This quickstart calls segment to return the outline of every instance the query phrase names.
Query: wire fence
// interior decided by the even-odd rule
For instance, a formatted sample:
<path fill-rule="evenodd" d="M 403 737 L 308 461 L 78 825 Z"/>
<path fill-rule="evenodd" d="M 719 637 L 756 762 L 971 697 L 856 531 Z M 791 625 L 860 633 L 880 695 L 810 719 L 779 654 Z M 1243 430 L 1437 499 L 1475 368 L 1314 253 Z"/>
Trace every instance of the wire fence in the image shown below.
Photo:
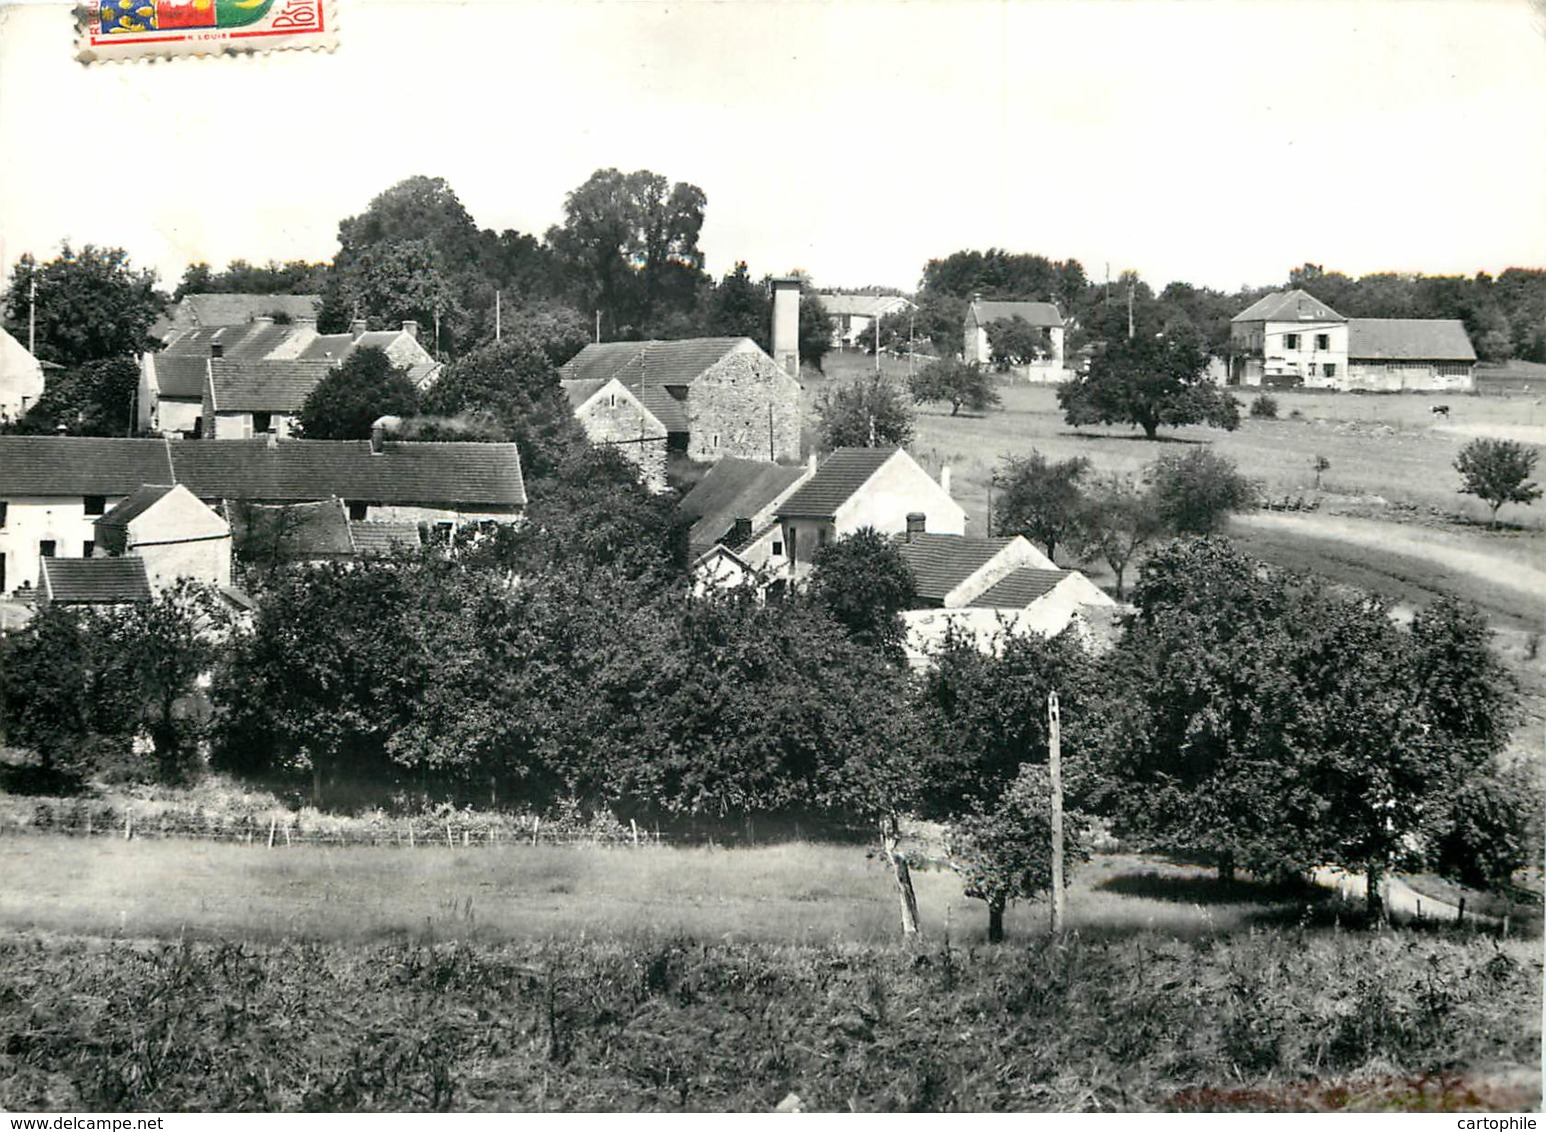
<path fill-rule="evenodd" d="M 465 822 L 424 818 L 364 823 L 307 825 L 292 815 L 240 818 L 233 821 L 208 822 L 180 813 L 137 815 L 131 810 L 112 813 L 56 814 L 46 812 L 35 814 L 0 813 L 0 837 L 57 836 L 94 839 L 145 840 L 187 840 L 255 846 L 271 849 L 304 846 L 450 849 L 550 845 L 605 845 L 637 848 L 665 844 L 704 844 L 714 839 L 647 829 L 636 822 L 578 825 L 532 818 Z"/>

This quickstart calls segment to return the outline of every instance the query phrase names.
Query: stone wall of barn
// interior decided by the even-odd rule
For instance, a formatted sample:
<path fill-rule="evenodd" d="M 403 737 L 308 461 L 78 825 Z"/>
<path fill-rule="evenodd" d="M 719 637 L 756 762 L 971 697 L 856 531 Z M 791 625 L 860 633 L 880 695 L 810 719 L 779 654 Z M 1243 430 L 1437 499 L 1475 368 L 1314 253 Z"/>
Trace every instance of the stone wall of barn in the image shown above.
<path fill-rule="evenodd" d="M 641 480 L 652 492 L 666 491 L 667 436 L 661 423 L 627 392 L 604 388 L 582 407 L 577 416 L 589 439 L 594 443 L 615 446 L 620 453 L 639 467 Z"/>
<path fill-rule="evenodd" d="M 690 432 L 688 454 L 694 460 L 712 462 L 726 456 L 787 462 L 800 458 L 801 385 L 761 351 L 733 353 L 708 369 L 691 384 L 687 400 Z"/>

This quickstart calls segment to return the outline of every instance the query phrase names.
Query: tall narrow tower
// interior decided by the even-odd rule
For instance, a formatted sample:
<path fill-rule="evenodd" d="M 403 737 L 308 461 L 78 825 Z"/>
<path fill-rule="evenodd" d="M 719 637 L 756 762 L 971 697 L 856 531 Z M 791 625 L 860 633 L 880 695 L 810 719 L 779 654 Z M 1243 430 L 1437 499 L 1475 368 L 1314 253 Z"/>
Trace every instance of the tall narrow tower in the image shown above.
<path fill-rule="evenodd" d="M 774 360 L 792 377 L 798 380 L 800 376 L 799 341 L 799 312 L 801 283 L 799 279 L 790 277 L 773 278 L 772 349 Z"/>

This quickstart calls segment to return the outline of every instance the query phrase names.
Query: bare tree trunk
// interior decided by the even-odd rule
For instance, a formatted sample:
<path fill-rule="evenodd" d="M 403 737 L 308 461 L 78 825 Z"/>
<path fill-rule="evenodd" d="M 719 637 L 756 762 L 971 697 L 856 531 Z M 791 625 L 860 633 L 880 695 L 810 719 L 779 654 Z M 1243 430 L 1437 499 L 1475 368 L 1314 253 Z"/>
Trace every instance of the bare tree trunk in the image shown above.
<path fill-rule="evenodd" d="M 1005 907 L 1005 900 L 1001 897 L 993 897 L 988 902 L 989 919 L 988 932 L 988 943 L 993 944 L 1001 943 L 1004 938 L 1004 926 L 1003 922 Z"/>
<path fill-rule="evenodd" d="M 1235 865 L 1233 856 L 1229 853 L 1220 853 L 1217 863 L 1217 876 L 1220 884 L 1232 884 L 1235 879 Z"/>
<path fill-rule="evenodd" d="M 905 856 L 897 851 L 898 837 L 895 818 L 883 819 L 880 824 L 882 852 L 892 867 L 899 895 L 902 931 L 905 939 L 915 937 L 919 932 L 917 904 L 909 867 Z"/>
<path fill-rule="evenodd" d="M 1385 873 L 1381 866 L 1370 864 L 1366 870 L 1366 907 L 1371 920 L 1374 924 L 1383 924 L 1388 922 L 1388 909 L 1384 896 Z"/>

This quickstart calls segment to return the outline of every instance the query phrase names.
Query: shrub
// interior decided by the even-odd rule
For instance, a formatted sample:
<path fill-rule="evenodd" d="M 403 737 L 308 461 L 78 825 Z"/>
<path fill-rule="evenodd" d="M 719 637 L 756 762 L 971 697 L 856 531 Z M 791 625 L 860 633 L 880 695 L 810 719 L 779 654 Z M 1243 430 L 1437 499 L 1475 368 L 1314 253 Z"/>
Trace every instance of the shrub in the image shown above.
<path fill-rule="evenodd" d="M 1278 415 L 1278 402 L 1272 395 L 1263 393 L 1259 395 L 1250 403 L 1250 417 L 1260 419 L 1276 419 Z"/>

